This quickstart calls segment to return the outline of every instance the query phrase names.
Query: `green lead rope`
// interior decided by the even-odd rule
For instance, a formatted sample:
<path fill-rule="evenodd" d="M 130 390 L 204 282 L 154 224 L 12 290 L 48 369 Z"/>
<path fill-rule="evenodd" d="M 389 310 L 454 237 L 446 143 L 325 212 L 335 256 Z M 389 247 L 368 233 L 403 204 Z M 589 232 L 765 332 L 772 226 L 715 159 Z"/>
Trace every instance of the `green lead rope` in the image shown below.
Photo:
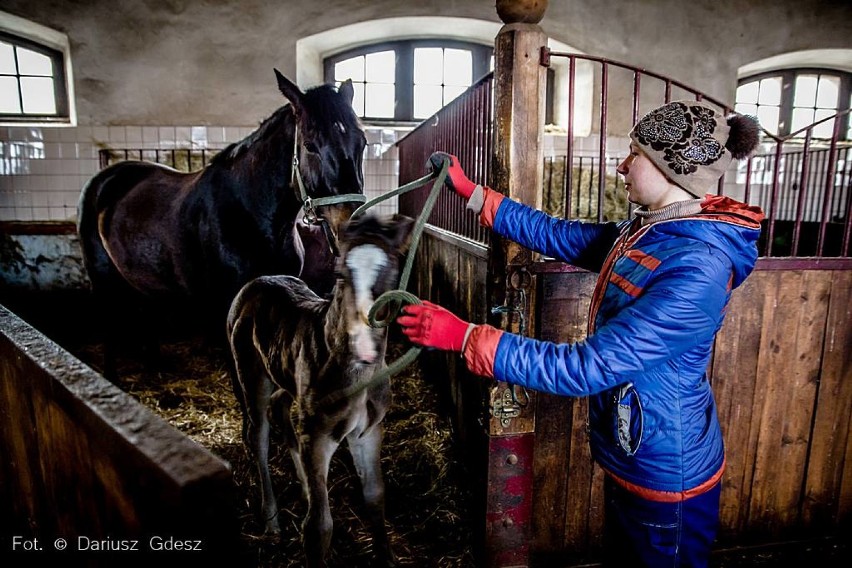
<path fill-rule="evenodd" d="M 376 299 L 367 316 L 370 327 L 379 328 L 386 327 L 393 323 L 404 305 L 423 303 L 418 297 L 406 291 L 416 253 L 423 230 L 446 179 L 450 163 L 446 159 L 437 177 L 433 172 L 363 204 L 354 211 L 350 218 L 357 217 L 376 204 L 424 185 L 431 179 L 435 179 L 430 193 L 413 229 L 409 250 L 400 280 L 399 289 L 385 292 Z M 350 397 L 387 379 L 402 370 L 414 361 L 422 351 L 422 347 L 412 347 L 403 355 L 384 368 L 379 370 L 369 379 L 358 383 L 348 388 L 328 395 L 319 402 L 318 406 L 332 404 L 344 398 Z M 378 319 L 377 314 L 384 306 L 388 306 L 387 315 L 382 319 Z"/>

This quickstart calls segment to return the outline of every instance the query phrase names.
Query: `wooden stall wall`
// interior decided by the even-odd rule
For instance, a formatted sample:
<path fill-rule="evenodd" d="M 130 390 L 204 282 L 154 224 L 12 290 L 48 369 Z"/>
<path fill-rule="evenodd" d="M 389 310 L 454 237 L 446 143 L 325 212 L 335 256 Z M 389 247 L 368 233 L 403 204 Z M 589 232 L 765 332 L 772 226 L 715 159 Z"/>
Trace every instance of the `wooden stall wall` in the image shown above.
<path fill-rule="evenodd" d="M 175 429 L 16 316 L 0 304 L 0 540 L 0 566 L 33 565 L 50 558 L 72 566 L 184 566 L 205 560 L 234 558 L 239 546 L 235 488 L 228 465 Z M 200 550 L 173 550 L 152 550 L 151 537 L 173 541 L 200 540 Z M 138 551 L 110 552 L 119 540 L 138 540 Z M 15 535 L 42 548 L 38 555 L 12 544 Z M 65 538 L 69 548 L 61 550 L 54 546 L 56 538 Z"/>
<path fill-rule="evenodd" d="M 759 269 L 733 294 L 726 320 L 716 340 L 710 373 L 726 443 L 727 467 L 723 482 L 719 547 L 774 543 L 847 532 L 852 522 L 852 310 L 852 270 L 791 269 Z M 534 530 L 534 555 L 543 560 L 551 555 L 576 560 L 597 556 L 602 526 L 602 470 L 593 464 L 588 448 L 585 400 L 539 395 L 536 412 Z M 583 272 L 549 272 L 545 267 L 541 277 L 542 309 L 538 316 L 541 339 L 572 342 L 584 337 L 589 303 L 596 275 Z"/>
<path fill-rule="evenodd" d="M 717 338 L 711 372 L 727 449 L 727 468 L 721 506 L 722 540 L 753 541 L 776 541 L 823 533 L 848 523 L 852 493 L 852 438 L 850 428 L 852 393 L 852 273 L 848 270 L 790 270 L 757 270 L 734 295 L 722 330 Z"/>
<path fill-rule="evenodd" d="M 484 246 L 427 225 L 420 243 L 416 258 L 414 272 L 417 276 L 409 290 L 417 296 L 442 305 L 468 321 L 487 321 L 489 311 L 484 293 L 487 275 L 487 250 Z M 433 371 L 428 374 L 440 380 L 449 379 L 448 401 L 460 439 L 468 447 L 478 447 L 485 432 L 482 420 L 488 421 L 487 410 L 481 405 L 490 382 L 471 375 L 458 355 L 435 352 L 426 352 L 420 356 L 422 363 Z"/>

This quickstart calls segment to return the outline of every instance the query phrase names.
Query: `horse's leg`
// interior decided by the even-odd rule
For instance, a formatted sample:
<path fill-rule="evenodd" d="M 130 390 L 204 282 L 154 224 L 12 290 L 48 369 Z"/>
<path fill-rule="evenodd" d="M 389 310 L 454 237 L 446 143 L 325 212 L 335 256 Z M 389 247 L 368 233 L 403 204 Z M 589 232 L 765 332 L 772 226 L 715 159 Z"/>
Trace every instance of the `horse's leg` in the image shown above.
<path fill-rule="evenodd" d="M 377 424 L 362 433 L 352 433 L 347 438 L 348 445 L 356 471 L 360 480 L 368 517 L 368 521 L 373 539 L 373 548 L 379 566 L 395 566 L 395 560 L 391 550 L 385 523 L 385 493 L 380 461 L 380 454 L 383 434 L 381 424 Z"/>
<path fill-rule="evenodd" d="M 83 188 L 78 206 L 79 216 L 77 222 L 79 240 L 85 268 L 90 282 L 103 352 L 103 375 L 114 383 L 117 379 L 115 326 L 121 306 L 114 298 L 125 283 L 114 266 L 101 240 L 98 225 L 98 215 L 97 200 L 104 182 L 104 175 L 98 175 Z"/>
<path fill-rule="evenodd" d="M 130 319 L 128 306 L 132 305 L 128 285 L 111 265 L 106 274 L 91 275 L 93 297 L 95 301 L 103 351 L 103 376 L 115 384 L 119 383 L 118 369 L 118 354 L 122 347 L 127 334 L 127 329 Z"/>
<path fill-rule="evenodd" d="M 261 509 L 266 534 L 279 534 L 278 511 L 268 462 L 269 452 L 270 426 L 268 412 L 275 385 L 268 376 L 251 343 L 250 330 L 242 330 L 238 321 L 231 335 L 230 341 L 236 377 L 234 381 L 235 395 L 240 398 L 244 412 L 243 435 L 245 444 L 255 461 L 261 485 Z"/>
<path fill-rule="evenodd" d="M 300 443 L 292 419 L 290 410 L 294 400 L 292 395 L 286 389 L 279 389 L 271 396 L 270 407 L 270 414 L 271 422 L 280 428 L 286 445 L 288 449 L 295 467 L 297 476 L 301 485 L 305 501 L 309 502 L 308 487 L 308 482 L 302 457 Z"/>
<path fill-rule="evenodd" d="M 329 507 L 327 479 L 331 457 L 340 444 L 325 432 L 311 432 L 305 444 L 303 456 L 308 484 L 308 512 L 303 523 L 304 547 L 306 559 L 306 565 L 310 568 L 325 568 L 326 558 L 331 542 L 333 522 Z"/>

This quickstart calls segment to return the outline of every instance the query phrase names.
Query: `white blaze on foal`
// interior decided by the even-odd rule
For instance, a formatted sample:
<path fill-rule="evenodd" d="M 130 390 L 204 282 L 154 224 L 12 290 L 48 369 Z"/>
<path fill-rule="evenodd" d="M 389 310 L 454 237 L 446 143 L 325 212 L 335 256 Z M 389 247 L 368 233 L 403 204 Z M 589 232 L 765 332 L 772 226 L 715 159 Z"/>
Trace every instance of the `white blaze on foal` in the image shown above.
<path fill-rule="evenodd" d="M 388 258 L 385 252 L 377 246 L 370 244 L 365 244 L 357 247 L 350 251 L 345 260 L 347 267 L 351 274 L 353 291 L 355 295 L 355 305 L 358 317 L 352 322 L 349 334 L 352 349 L 360 361 L 368 364 L 374 362 L 378 352 L 374 330 L 369 324 L 367 316 L 375 300 L 373 296 L 373 290 L 379 275 L 388 264 Z"/>

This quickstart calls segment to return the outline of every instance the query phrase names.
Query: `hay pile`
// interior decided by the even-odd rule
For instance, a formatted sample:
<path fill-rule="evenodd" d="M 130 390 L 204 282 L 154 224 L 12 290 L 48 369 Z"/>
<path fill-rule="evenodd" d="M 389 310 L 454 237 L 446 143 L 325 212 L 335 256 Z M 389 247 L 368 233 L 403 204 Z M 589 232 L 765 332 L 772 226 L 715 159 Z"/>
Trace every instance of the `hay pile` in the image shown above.
<path fill-rule="evenodd" d="M 241 416 L 227 372 L 227 350 L 208 346 L 199 338 L 187 338 L 162 345 L 160 359 L 154 368 L 147 368 L 136 359 L 125 357 L 118 359 L 122 387 L 191 438 L 230 463 L 240 496 L 239 509 L 243 541 L 248 550 L 248 564 L 259 568 L 304 566 L 299 529 L 306 510 L 290 456 L 281 446 L 270 452 L 270 465 L 278 497 L 282 535 L 280 542 L 262 536 L 262 527 L 257 521 L 260 499 L 256 473 L 243 448 L 241 437 Z M 416 362 L 392 379 L 394 400 L 386 418 L 382 462 L 386 485 L 387 517 L 392 547 L 400 566 L 470 567 L 475 565 L 472 553 L 472 499 L 465 481 L 468 477 L 454 443 L 449 420 L 439 414 L 437 390 L 423 378 Z M 329 478 L 329 494 L 334 527 L 330 565 L 351 568 L 370 565 L 370 536 L 359 515 L 363 512 L 359 481 L 346 449 L 342 446 L 333 458 Z M 75 354 L 96 369 L 103 355 L 98 344 L 81 345 Z M 388 361 L 400 355 L 407 346 L 391 344 Z"/>

